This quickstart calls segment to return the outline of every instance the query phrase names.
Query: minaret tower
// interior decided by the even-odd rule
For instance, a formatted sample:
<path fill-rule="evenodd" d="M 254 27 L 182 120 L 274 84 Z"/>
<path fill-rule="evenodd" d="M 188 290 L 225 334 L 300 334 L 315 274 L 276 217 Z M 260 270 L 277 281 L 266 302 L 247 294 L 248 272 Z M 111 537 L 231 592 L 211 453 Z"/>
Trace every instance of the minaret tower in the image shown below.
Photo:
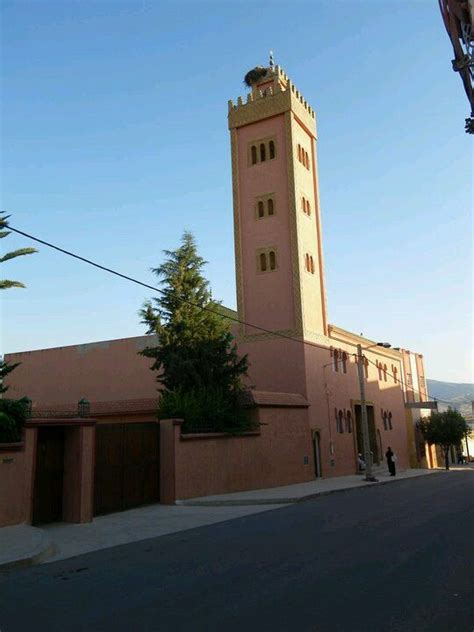
<path fill-rule="evenodd" d="M 324 339 L 327 334 L 326 305 L 317 173 L 315 113 L 281 68 L 273 65 L 267 68 L 258 67 L 248 73 L 246 79 L 252 88 L 245 102 L 239 97 L 236 105 L 230 100 L 228 120 L 231 134 L 235 243 L 238 312 L 240 319 L 271 331 L 315 341 Z M 244 325 L 240 329 L 242 342 L 268 340 L 272 335 Z"/>

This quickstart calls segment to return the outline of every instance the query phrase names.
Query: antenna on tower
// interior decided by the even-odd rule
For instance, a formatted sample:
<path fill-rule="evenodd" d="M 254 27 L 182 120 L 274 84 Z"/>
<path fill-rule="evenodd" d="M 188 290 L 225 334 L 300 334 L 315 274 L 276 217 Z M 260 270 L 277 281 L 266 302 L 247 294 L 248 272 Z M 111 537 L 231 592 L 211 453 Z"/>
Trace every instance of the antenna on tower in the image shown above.
<path fill-rule="evenodd" d="M 274 67 L 274 58 L 273 53 L 271 50 L 269 53 L 269 65 L 271 70 L 273 71 Z"/>

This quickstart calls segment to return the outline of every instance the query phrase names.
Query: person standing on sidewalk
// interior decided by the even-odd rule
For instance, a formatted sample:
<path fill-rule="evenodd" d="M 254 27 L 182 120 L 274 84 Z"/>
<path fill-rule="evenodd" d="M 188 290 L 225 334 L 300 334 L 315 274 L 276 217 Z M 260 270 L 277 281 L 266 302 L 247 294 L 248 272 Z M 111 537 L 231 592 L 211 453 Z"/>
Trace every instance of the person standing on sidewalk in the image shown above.
<path fill-rule="evenodd" d="M 386 456 L 388 468 L 389 470 L 390 476 L 394 476 L 396 475 L 396 471 L 395 460 L 396 458 L 390 446 L 388 446 L 385 456 Z"/>

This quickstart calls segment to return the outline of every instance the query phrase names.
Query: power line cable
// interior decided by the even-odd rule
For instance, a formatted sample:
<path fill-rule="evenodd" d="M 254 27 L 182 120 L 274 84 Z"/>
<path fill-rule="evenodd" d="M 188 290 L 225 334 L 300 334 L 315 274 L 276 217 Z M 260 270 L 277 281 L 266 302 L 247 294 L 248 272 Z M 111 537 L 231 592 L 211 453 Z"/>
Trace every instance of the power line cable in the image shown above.
<path fill-rule="evenodd" d="M 123 279 L 159 293 L 164 294 L 163 290 L 107 267 L 46 241 L 8 225 L 7 228 L 14 232 L 55 250 Z M 218 311 L 208 307 L 198 305 L 186 299 L 181 299 L 181 301 L 199 309 L 215 314 L 239 324 L 244 325 L 286 340 L 313 347 L 328 350 L 326 346 L 297 338 L 267 329 Z M 434 400 L 449 404 L 452 403 L 427 395 Z M 403 383 L 391 374 L 388 374 L 396 381 Z M 367 358 L 368 362 L 378 367 L 377 364 Z M 419 391 L 412 389 L 416 392 L 421 395 Z M 329 366 L 331 362 L 323 366 Z"/>

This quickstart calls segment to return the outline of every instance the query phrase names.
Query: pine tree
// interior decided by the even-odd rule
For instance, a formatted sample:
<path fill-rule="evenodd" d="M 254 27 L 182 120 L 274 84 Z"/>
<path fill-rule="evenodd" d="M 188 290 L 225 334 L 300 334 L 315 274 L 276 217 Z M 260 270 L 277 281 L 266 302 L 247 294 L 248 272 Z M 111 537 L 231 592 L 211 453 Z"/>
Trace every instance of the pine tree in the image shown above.
<path fill-rule="evenodd" d="M 237 398 L 242 388 L 241 379 L 246 373 L 248 365 L 246 356 L 239 357 L 228 322 L 219 312 L 220 304 L 212 299 L 208 281 L 203 277 L 202 270 L 206 262 L 198 254 L 194 238 L 191 233 L 185 231 L 180 247 L 173 251 L 165 251 L 166 261 L 153 271 L 160 280 L 162 291 L 161 295 L 145 303 L 141 311 L 142 322 L 147 325 L 147 332 L 158 335 L 159 346 L 146 348 L 141 354 L 154 359 L 152 370 L 157 371 L 157 379 L 162 391 L 160 413 L 175 416 L 188 413 L 187 426 L 197 423 L 212 425 L 230 423 L 233 414 L 237 415 Z"/>

